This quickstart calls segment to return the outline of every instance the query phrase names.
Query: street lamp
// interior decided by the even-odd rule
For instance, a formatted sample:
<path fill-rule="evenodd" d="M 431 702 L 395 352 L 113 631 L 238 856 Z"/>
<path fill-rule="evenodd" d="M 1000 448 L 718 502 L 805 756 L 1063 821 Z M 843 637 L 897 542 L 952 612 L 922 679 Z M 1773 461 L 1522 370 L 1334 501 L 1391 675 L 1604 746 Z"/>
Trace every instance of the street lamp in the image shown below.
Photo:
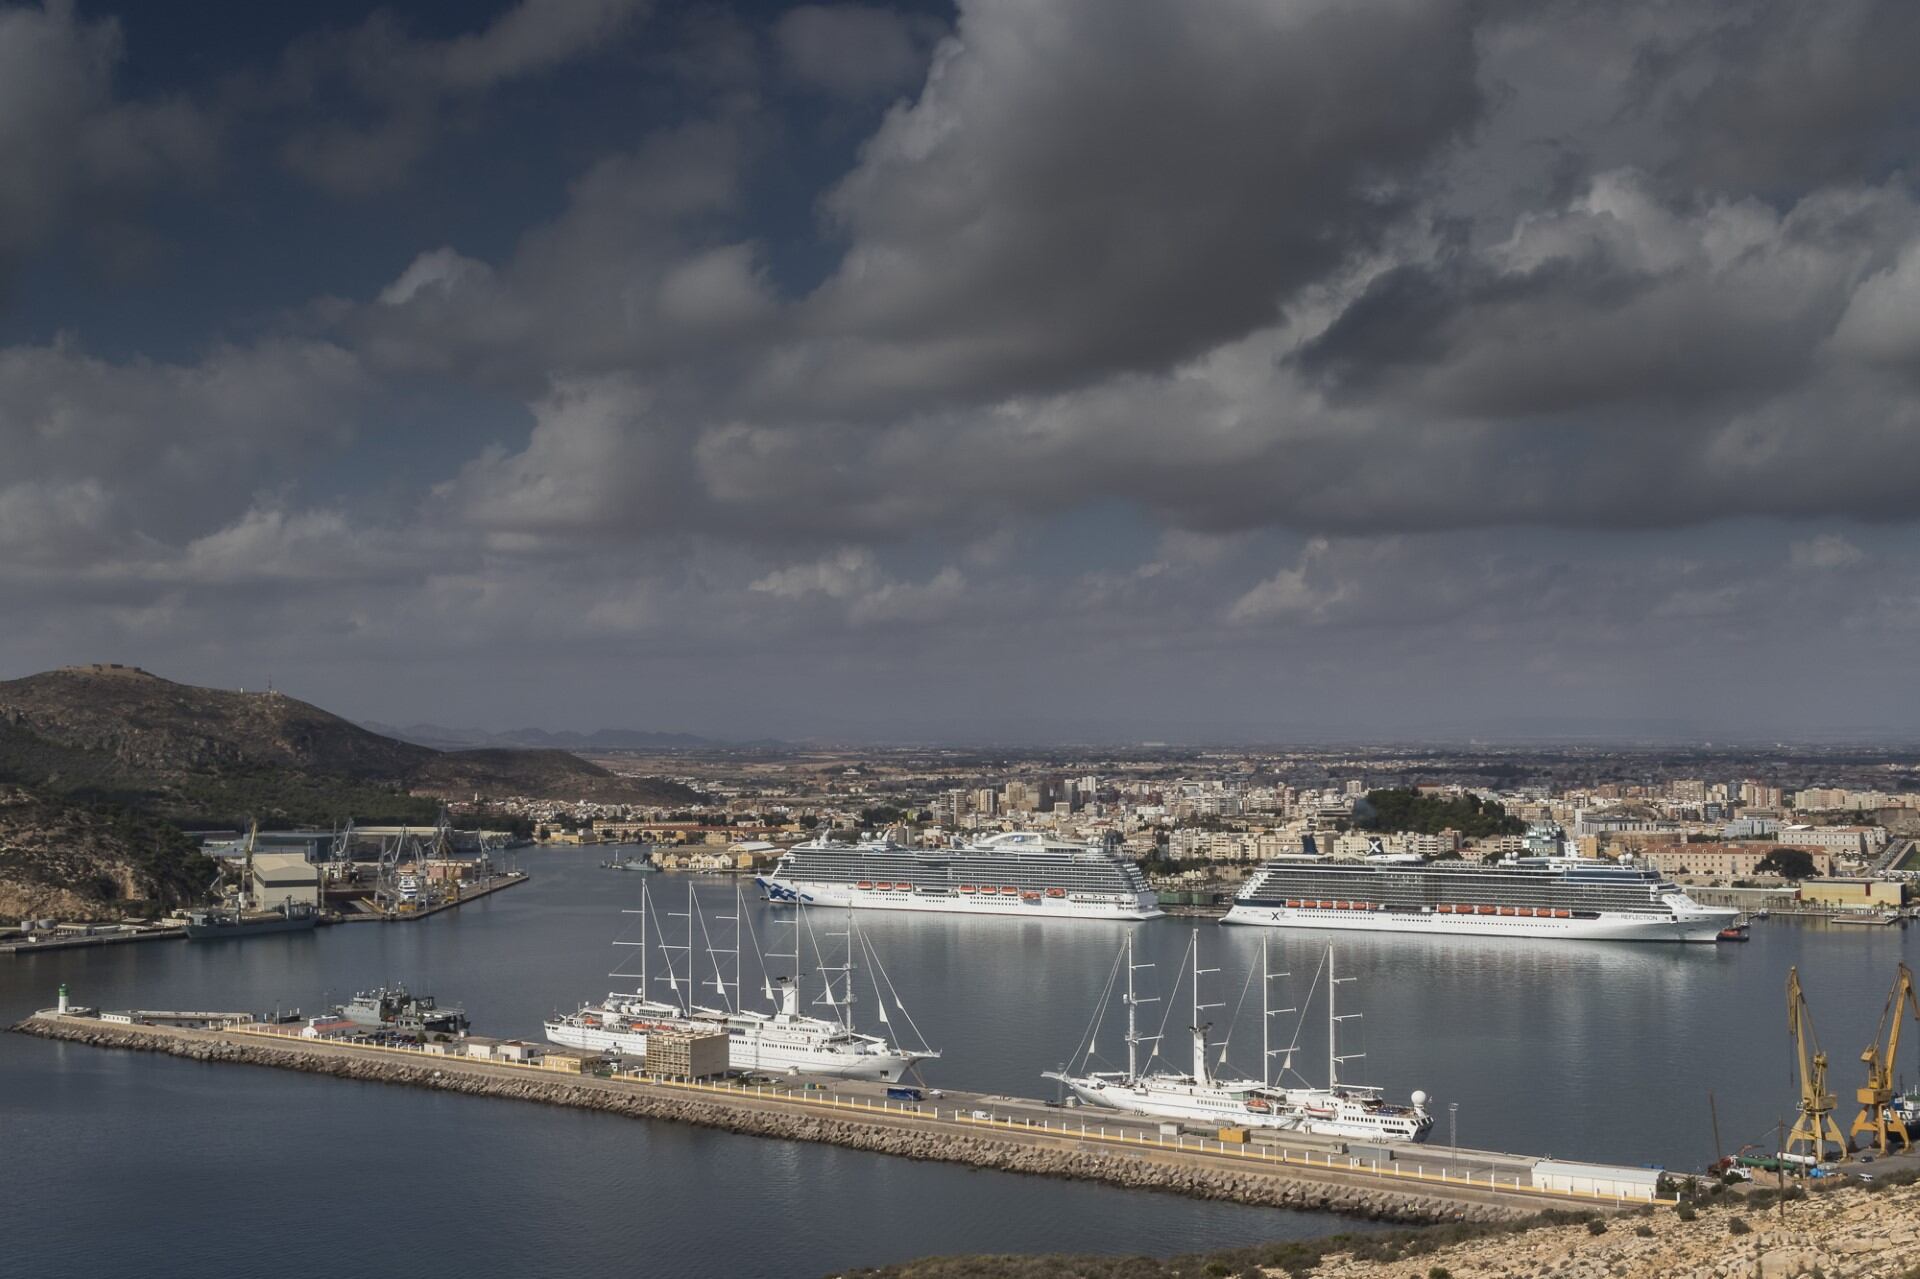
<path fill-rule="evenodd" d="M 1453 1159 L 1457 1162 L 1458 1157 L 1457 1142 L 1457 1114 L 1460 1106 L 1457 1100 L 1449 1103 L 1449 1115 L 1450 1143 Z"/>

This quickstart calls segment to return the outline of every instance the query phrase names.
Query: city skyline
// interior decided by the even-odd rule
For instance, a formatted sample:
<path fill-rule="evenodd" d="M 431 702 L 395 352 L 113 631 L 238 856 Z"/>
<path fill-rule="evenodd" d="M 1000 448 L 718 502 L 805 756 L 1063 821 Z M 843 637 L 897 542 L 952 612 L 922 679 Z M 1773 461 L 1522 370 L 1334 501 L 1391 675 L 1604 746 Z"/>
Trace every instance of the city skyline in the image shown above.
<path fill-rule="evenodd" d="M 1920 16 L 1889 0 L 1750 5 L 1219 4 L 695 5 L 598 0 L 332 5 L 325 19 L 237 4 L 166 6 L 0 3 L 0 519 L 0 679 L 82 661 L 125 662 L 191 684 L 277 688 L 362 722 L 878 742 L 1906 739 L 1920 685 L 1910 654 L 1920 639 L 1920 199 L 1913 178 Z"/>

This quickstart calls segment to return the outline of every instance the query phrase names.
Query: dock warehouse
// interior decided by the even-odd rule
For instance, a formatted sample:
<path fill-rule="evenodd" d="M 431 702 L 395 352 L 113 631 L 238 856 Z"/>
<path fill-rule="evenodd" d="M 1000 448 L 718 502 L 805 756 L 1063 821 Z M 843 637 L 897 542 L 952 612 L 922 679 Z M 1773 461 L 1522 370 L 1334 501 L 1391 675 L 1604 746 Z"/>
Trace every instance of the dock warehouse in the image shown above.
<path fill-rule="evenodd" d="M 1542 1159 L 1532 1166 L 1531 1183 L 1537 1189 L 1591 1195 L 1611 1196 L 1639 1201 L 1651 1201 L 1656 1195 L 1659 1180 L 1664 1174 L 1658 1169 L 1576 1163 Z"/>

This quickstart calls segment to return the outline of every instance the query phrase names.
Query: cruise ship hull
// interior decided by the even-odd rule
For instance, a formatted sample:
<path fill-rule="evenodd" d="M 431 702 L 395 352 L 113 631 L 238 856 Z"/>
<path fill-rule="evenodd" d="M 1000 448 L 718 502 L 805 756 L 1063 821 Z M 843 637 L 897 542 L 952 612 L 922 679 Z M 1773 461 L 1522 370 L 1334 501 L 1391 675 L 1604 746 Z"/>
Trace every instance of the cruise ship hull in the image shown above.
<path fill-rule="evenodd" d="M 1026 918 L 1070 918 L 1138 921 L 1162 916 L 1153 893 L 1132 894 L 1116 899 L 1083 899 L 1071 894 L 1056 899 L 1041 892 L 1015 893 L 979 893 L 861 890 L 855 884 L 816 882 L 770 875 L 757 881 L 770 900 L 776 903 L 799 901 L 811 906 L 960 914 Z"/>
<path fill-rule="evenodd" d="M 1495 914 L 1447 914 L 1419 911 L 1329 909 L 1257 905 L 1237 902 L 1222 919 L 1222 923 L 1319 930 L 1464 935 L 1545 939 L 1712 943 L 1732 912 L 1716 912 L 1697 918 L 1646 913 L 1602 912 L 1595 918 L 1557 918 L 1510 916 Z"/>
<path fill-rule="evenodd" d="M 800 1072 L 807 1075 L 892 1082 L 899 1080 L 920 1055 L 894 1051 L 843 1053 L 814 1050 L 803 1046 L 771 1042 L 757 1036 L 734 1036 L 729 1039 L 729 1065 L 734 1071 L 764 1073 Z M 647 1034 L 588 1027 L 561 1020 L 545 1023 L 546 1038 L 555 1044 L 595 1052 L 610 1052 L 645 1057 Z"/>

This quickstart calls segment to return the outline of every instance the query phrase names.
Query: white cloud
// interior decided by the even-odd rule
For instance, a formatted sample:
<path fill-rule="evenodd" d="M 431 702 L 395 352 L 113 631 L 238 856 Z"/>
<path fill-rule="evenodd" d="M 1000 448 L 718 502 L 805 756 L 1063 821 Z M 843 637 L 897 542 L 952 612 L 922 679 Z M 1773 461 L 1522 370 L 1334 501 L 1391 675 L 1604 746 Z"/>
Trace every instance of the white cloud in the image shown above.
<path fill-rule="evenodd" d="M 1789 565 L 1796 569 L 1821 571 L 1852 567 L 1866 560 L 1865 552 L 1842 535 L 1822 533 L 1805 540 L 1796 540 L 1790 544 Z"/>

